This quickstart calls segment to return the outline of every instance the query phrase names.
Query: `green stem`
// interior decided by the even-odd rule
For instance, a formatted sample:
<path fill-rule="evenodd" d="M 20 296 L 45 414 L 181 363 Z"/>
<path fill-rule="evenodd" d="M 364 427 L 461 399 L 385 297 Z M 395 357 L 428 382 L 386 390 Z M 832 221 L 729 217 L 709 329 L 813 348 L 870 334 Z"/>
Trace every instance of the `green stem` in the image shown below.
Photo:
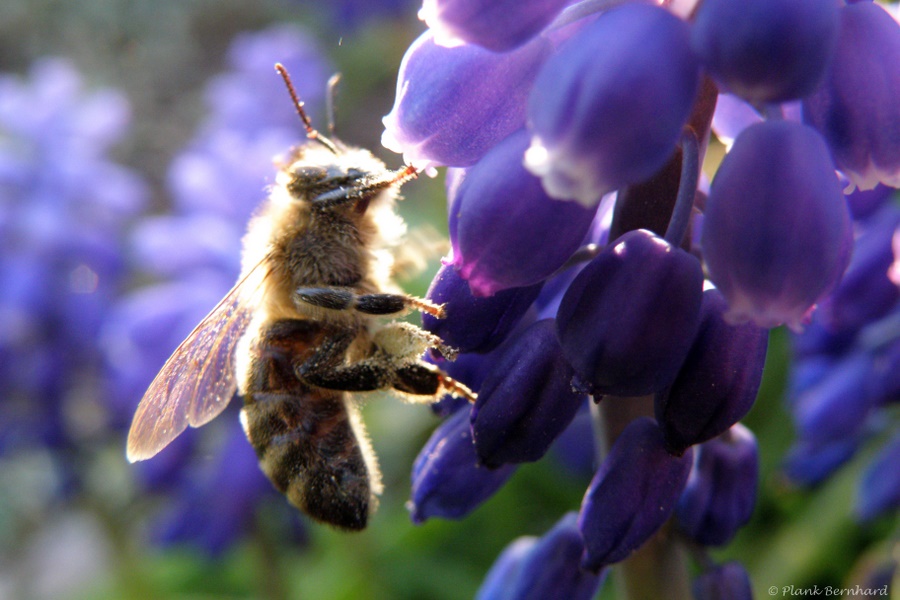
<path fill-rule="evenodd" d="M 291 597 L 286 583 L 284 579 L 278 554 L 277 542 L 269 529 L 267 524 L 261 517 L 261 511 L 257 511 L 254 533 L 254 542 L 253 547 L 258 559 L 258 589 L 261 596 L 272 600 L 287 600 Z"/>
<path fill-rule="evenodd" d="M 654 600 L 664 598 L 668 600 L 689 600 L 693 598 L 688 573 L 687 557 L 685 550 L 670 533 L 672 525 L 670 521 L 646 543 L 627 559 L 613 566 L 613 577 L 617 587 L 619 598 L 631 600 Z"/>

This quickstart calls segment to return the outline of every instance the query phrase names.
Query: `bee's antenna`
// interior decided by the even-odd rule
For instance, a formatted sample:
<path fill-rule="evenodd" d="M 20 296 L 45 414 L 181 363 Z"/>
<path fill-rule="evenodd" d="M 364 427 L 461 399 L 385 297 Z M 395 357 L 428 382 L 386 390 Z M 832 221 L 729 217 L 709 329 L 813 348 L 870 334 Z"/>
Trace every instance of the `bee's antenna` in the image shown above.
<path fill-rule="evenodd" d="M 338 151 L 333 142 L 329 139 L 321 135 L 313 126 L 309 117 L 303 108 L 304 104 L 299 98 L 293 85 L 290 77 L 285 67 L 280 63 L 275 63 L 275 69 L 283 79 L 295 107 L 297 113 L 303 123 L 307 133 L 307 137 L 317 141 L 337 155 Z"/>
<path fill-rule="evenodd" d="M 341 73 L 336 73 L 330 77 L 327 87 L 326 107 L 329 136 L 335 136 L 336 125 L 335 108 L 335 102 L 341 77 Z"/>

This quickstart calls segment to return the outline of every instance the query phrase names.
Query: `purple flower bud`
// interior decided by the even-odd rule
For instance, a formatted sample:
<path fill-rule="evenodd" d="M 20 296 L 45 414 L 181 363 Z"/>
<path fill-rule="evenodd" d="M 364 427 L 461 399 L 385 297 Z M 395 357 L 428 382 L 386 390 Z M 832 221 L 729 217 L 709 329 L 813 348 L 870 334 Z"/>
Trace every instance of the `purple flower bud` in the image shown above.
<path fill-rule="evenodd" d="M 691 346 L 699 325 L 703 277 L 699 262 L 693 257 L 646 230 L 634 230 L 622 236 L 589 263 L 576 277 L 563 298 L 557 316 L 558 334 L 564 354 L 583 382 L 593 387 L 593 393 L 633 396 L 659 391 L 673 382 Z"/>
<path fill-rule="evenodd" d="M 837 3 L 818 0 L 759 0 L 749 3 L 738 0 L 704 0 L 697 10 L 691 34 L 691 44 L 709 72 L 730 91 L 752 102 L 779 102 L 803 97 L 814 91 L 824 75 L 837 43 L 838 31 Z"/>
<path fill-rule="evenodd" d="M 665 449 L 662 433 L 651 418 L 642 417 L 629 424 L 616 441 L 595 475 L 583 499 L 578 524 L 584 538 L 585 549 L 581 566 L 595 572 L 604 566 L 624 559 L 646 541 L 662 526 L 672 513 L 690 472 L 693 458 L 690 448 L 682 457 L 673 457 Z"/>
<path fill-rule="evenodd" d="M 467 172 L 452 203 L 449 224 L 454 263 L 476 296 L 489 296 L 507 288 L 532 285 L 546 279 L 562 266 L 581 244 L 589 230 L 596 211 L 574 203 L 555 200 L 547 196 L 538 179 L 526 171 L 522 164 L 522 156 L 528 144 L 527 131 L 520 130 L 496 146 Z"/>
<path fill-rule="evenodd" d="M 887 315 L 900 299 L 900 289 L 888 277 L 888 269 L 895 260 L 891 242 L 895 231 L 900 225 L 900 208 L 890 204 L 866 221 L 867 226 L 858 237 L 854 246 L 852 259 L 846 273 L 835 290 L 822 304 L 823 320 L 833 332 L 856 331 L 868 323 Z"/>
<path fill-rule="evenodd" d="M 726 318 L 731 322 L 754 321 L 760 326 L 773 327 L 782 323 L 798 329 L 810 308 L 834 287 L 848 264 L 852 238 L 849 215 L 825 145 L 813 129 L 798 124 L 784 121 L 767 121 L 744 129 L 722 162 L 711 185 L 701 237 L 703 256 L 711 279 L 729 302 Z"/>
<path fill-rule="evenodd" d="M 806 390 L 795 402 L 793 410 L 799 436 L 804 440 L 815 443 L 823 443 L 849 437 L 860 432 L 866 420 L 877 403 L 878 397 L 874 392 L 874 382 L 872 378 L 872 357 L 864 352 L 855 352 L 845 357 L 815 386 Z"/>
<path fill-rule="evenodd" d="M 478 456 L 482 464 L 494 469 L 503 464 L 535 461 L 543 457 L 553 442 L 571 422 L 586 396 L 573 391 L 570 381 L 575 374 L 563 357 L 555 333 L 555 323 L 551 318 L 535 323 L 502 346 L 480 390 L 478 399 L 471 413 L 472 431 Z"/>
<path fill-rule="evenodd" d="M 604 575 L 598 575 L 582 570 L 579 565 L 579 558 L 583 550 L 582 538 L 577 526 L 577 516 L 573 511 L 563 516 L 552 529 L 539 539 L 529 538 L 520 538 L 507 547 L 495 563 L 476 596 L 476 600 L 540 600 L 555 598 L 571 600 L 589 600 L 593 598 L 604 579 Z"/>
<path fill-rule="evenodd" d="M 543 67 L 529 99 L 529 123 L 534 137 L 525 159 L 527 168 L 542 179 L 544 187 L 551 196 L 563 199 L 574 199 L 588 206 L 595 206 L 605 193 L 648 178 L 663 166 L 674 151 L 683 125 L 688 118 L 699 84 L 699 65 L 689 46 L 689 29 L 686 23 L 659 6 L 632 3 L 612 9 L 574 35 Z"/>
<path fill-rule="evenodd" d="M 689 446 L 709 440 L 726 431 L 747 413 L 754 403 L 760 384 L 767 351 L 768 331 L 751 323 L 734 326 L 724 322 L 723 313 L 728 309 L 725 300 L 717 290 L 708 290 L 703 295 L 699 330 L 685 361 L 673 384 L 655 396 L 655 415 L 665 435 L 667 448 L 674 454 L 679 454 Z"/>
<path fill-rule="evenodd" d="M 411 499 L 408 504 L 412 521 L 419 524 L 432 517 L 459 519 L 467 515 L 497 491 L 514 472 L 515 466 L 509 465 L 493 470 L 479 466 L 470 428 L 470 411 L 463 408 L 443 422 L 434 432 L 419 454 L 413 466 Z"/>
<path fill-rule="evenodd" d="M 728 433 L 698 446 L 694 453 L 694 465 L 676 509 L 676 515 L 681 526 L 694 540 L 703 545 L 722 545 L 728 543 L 739 529 L 749 521 L 755 504 L 759 472 L 757 443 L 752 433 L 740 424 L 735 424 Z"/>
<path fill-rule="evenodd" d="M 489 297 L 475 297 L 467 284 L 453 265 L 443 265 L 435 276 L 427 293 L 427 298 L 436 303 L 443 304 L 446 316 L 442 319 L 423 314 L 423 328 L 439 336 L 446 344 L 463 352 L 487 352 L 499 345 L 520 321 L 540 292 L 541 284 L 503 290 Z"/>
<path fill-rule="evenodd" d="M 442 46 L 454 47 L 464 43 L 472 43 L 496 52 L 505 52 L 518 47 L 530 39 L 550 23 L 568 2 L 567 0 L 424 0 L 419 16 L 433 30 L 436 43 Z"/>
<path fill-rule="evenodd" d="M 471 166 L 498 142 L 524 125 L 526 99 L 540 66 L 550 51 L 549 41 L 538 38 L 516 50 L 505 54 L 498 54 L 470 45 L 448 48 L 436 45 L 430 30 L 421 36 L 409 47 L 400 67 L 395 103 L 391 111 L 383 120 L 385 127 L 381 143 L 388 149 L 403 154 L 405 162 L 424 168 L 435 166 Z"/>
<path fill-rule="evenodd" d="M 817 443 L 802 440 L 789 451 L 785 459 L 784 470 L 787 477 L 794 483 L 804 486 L 813 486 L 824 480 L 854 456 L 861 443 L 861 436 L 852 436 L 832 441 Z"/>
<path fill-rule="evenodd" d="M 900 104 L 900 68 L 900 25 L 876 2 L 863 2 L 840 8 L 840 33 L 832 64 L 821 87 L 803 102 L 804 120 L 822 133 L 828 143 L 838 168 L 848 176 L 853 184 L 863 190 L 873 189 L 879 182 L 892 187 L 900 187 Z"/>
<path fill-rule="evenodd" d="M 742 565 L 737 562 L 729 562 L 702 573 L 696 578 L 693 585 L 693 592 L 695 600 L 752 600 L 753 596 L 751 582 L 748 574 Z"/>
<path fill-rule="evenodd" d="M 856 504 L 856 512 L 861 520 L 866 521 L 873 519 L 889 511 L 894 511 L 900 508 L 900 470 L 897 466 L 900 462 L 900 435 L 894 435 L 893 439 L 881 449 L 863 475 Z"/>

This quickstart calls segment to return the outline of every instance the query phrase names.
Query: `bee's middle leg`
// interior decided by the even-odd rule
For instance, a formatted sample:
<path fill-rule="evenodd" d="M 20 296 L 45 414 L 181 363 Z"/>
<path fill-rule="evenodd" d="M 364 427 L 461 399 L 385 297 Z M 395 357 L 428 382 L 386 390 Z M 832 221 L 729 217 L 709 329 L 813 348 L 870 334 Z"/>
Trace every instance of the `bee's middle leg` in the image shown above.
<path fill-rule="evenodd" d="M 439 318 L 445 316 L 442 307 L 426 300 L 403 294 L 380 293 L 374 294 L 357 294 L 352 288 L 344 287 L 316 287 L 312 288 L 300 288 L 294 291 L 294 302 L 303 305 L 333 310 L 354 310 L 361 313 L 372 315 L 393 315 L 403 313 L 409 310 L 417 310 Z"/>

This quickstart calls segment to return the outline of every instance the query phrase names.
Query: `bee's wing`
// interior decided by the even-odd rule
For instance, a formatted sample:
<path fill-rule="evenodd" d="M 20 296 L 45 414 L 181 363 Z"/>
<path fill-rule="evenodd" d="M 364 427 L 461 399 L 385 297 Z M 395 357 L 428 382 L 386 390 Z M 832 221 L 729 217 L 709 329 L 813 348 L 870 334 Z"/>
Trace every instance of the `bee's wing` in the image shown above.
<path fill-rule="evenodd" d="M 238 282 L 177 348 L 154 379 L 138 406 L 128 435 L 127 458 L 131 462 L 147 459 L 155 455 L 186 429 L 188 425 L 198 427 L 207 423 L 222 412 L 236 392 L 237 384 L 234 368 L 234 350 L 252 319 L 261 280 L 252 276 L 254 270 Z"/>

